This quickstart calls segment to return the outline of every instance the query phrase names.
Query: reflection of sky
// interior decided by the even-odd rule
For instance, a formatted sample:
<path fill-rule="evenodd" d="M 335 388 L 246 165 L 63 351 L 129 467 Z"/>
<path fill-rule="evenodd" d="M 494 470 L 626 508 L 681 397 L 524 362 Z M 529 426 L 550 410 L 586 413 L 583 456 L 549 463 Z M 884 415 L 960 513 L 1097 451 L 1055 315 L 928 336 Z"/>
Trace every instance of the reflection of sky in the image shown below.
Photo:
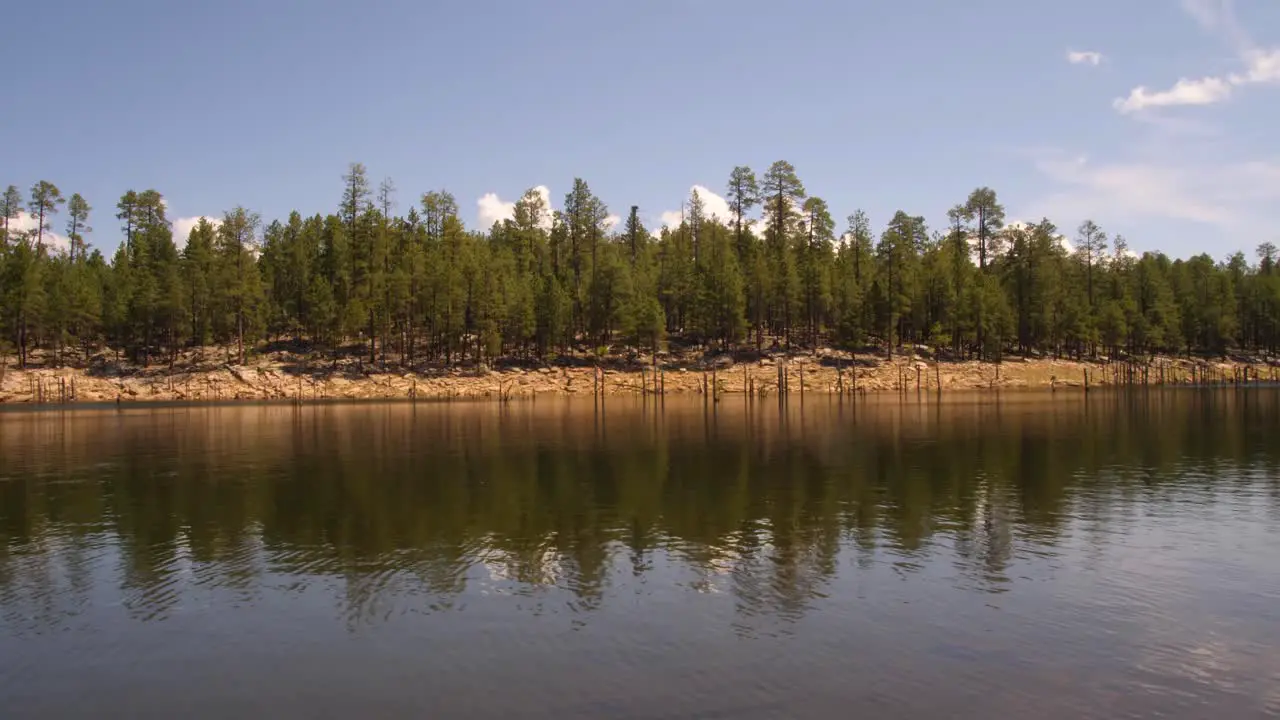
<path fill-rule="evenodd" d="M 1193 694 L 1193 685 L 1223 693 L 1239 693 L 1276 707 L 1275 683 L 1280 680 L 1280 614 L 1275 609 L 1280 598 L 1280 559 L 1273 550 L 1278 534 L 1273 521 L 1274 507 L 1265 473 L 1224 468 L 1212 475 L 1191 469 L 1176 470 L 1184 475 L 1185 484 L 1175 493 L 1152 490 L 1128 504 L 1111 499 L 1102 505 L 1127 514 L 1124 522 L 1109 522 L 1095 515 L 1073 521 L 1074 530 L 1061 552 L 1082 558 L 1082 572 L 1067 574 L 1059 584 L 1074 604 L 1091 610 L 1127 641 L 1136 684 L 1148 693 Z"/>
<path fill-rule="evenodd" d="M 1220 707 L 1275 708 L 1280 659 L 1274 601 L 1280 594 L 1273 551 L 1278 536 L 1264 498 L 1238 487 L 1215 491 L 1164 489 L 1158 497 L 1082 497 L 1094 510 L 1074 515 L 1050 549 L 1014 532 L 1000 593 L 992 594 L 983 570 L 958 557 L 950 534 L 940 533 L 923 549 L 908 551 L 883 541 L 870 551 L 844 541 L 834 575 L 812 574 L 792 587 L 777 584 L 777 548 L 766 542 L 749 555 L 730 550 L 711 551 L 668 540 L 658 543 L 637 574 L 627 546 L 611 544 L 602 602 L 588 607 L 574 602 L 572 561 L 547 550 L 537 560 L 537 583 L 518 582 L 502 554 L 481 546 L 454 596 L 432 594 L 414 573 L 412 557 L 388 573 L 297 573 L 274 556 L 288 551 L 247 538 L 234 569 L 224 561 L 198 562 L 179 544 L 149 589 L 125 570 L 124 560 L 110 536 L 90 538 L 78 581 L 66 559 L 75 554 L 66 538 L 49 538 L 38 553 L 56 608 L 40 604 L 50 593 L 21 587 L 23 576 L 36 571 L 33 557 L 10 555 L 5 612 L 9 652 L 22 652 L 28 669 L 55 663 L 91 678 L 85 692 L 142 683 L 128 668 L 97 660 L 98 649 L 147 646 L 165 662 L 219 670 L 219 659 L 266 672 L 286 662 L 285 686 L 311 672 L 336 677 L 324 658 L 345 647 L 353 660 L 385 668 L 393 660 L 431 664 L 435 682 L 469 687 L 473 673 L 551 703 L 584 689 L 555 679 L 540 690 L 527 677 L 559 678 L 562 671 L 590 683 L 598 702 L 658 702 L 667 686 L 704 698 L 722 691 L 726 700 L 705 707 L 760 708 L 788 687 L 808 688 L 819 702 L 848 690 L 902 709 L 965 707 L 1031 708 L 1046 694 L 1061 693 L 1060 718 L 1110 707 L 1166 707 L 1186 713 L 1211 698 Z M 733 690 L 742 676 L 772 678 L 762 687 Z M 269 697 L 272 683 L 231 673 Z M 445 651 L 449 660 L 440 668 L 419 653 Z M 1109 523 L 1098 523 L 1098 502 L 1116 514 Z M 633 689 L 638 681 L 659 684 L 649 695 Z M 814 679 L 834 675 L 845 678 L 843 687 Z M 618 687 L 610 678 L 620 672 L 632 679 Z M 22 689 L 6 681 L 4 690 L 23 697 Z M 358 672 L 361 682 L 394 691 Z M 563 652 L 586 656 L 567 663 Z M 27 613 L 49 612 L 41 623 Z"/>
<path fill-rule="evenodd" d="M 29 545 L 4 545 L 0 559 L 0 665 L 0 692 L 18 707 L 62 714 L 79 698 L 136 696 L 136 702 L 228 711 L 302 698 L 302 707 L 370 714 L 432 709 L 457 716 L 468 702 L 482 717 L 537 708 L 567 716 L 647 717 L 674 706 L 691 716 L 834 717 L 852 699 L 886 716 L 1102 717 L 1166 713 L 1170 717 L 1250 717 L 1280 707 L 1280 568 L 1276 481 L 1265 464 L 1209 463 L 1200 458 L 1165 466 L 1161 483 L 1144 482 L 1149 470 L 1105 468 L 1069 483 L 1052 526 L 1031 521 L 1014 485 L 980 481 L 972 522 L 924 509 L 920 536 L 906 543 L 898 526 L 833 522 L 833 530 L 799 516 L 792 527 L 761 516 L 706 541 L 651 530 L 639 552 L 628 545 L 622 528 L 593 528 L 603 570 L 579 567 L 578 545 L 552 537 L 512 539 L 479 528 L 452 547 L 405 546 L 377 554 L 348 553 L 332 545 L 304 547 L 277 539 L 252 522 L 203 560 L 193 551 L 189 528 L 149 548 L 122 528 L 78 534 L 70 521 L 48 520 Z M 915 496 L 877 497 L 879 519 Z M 343 706 L 356 690 L 373 704 Z"/>

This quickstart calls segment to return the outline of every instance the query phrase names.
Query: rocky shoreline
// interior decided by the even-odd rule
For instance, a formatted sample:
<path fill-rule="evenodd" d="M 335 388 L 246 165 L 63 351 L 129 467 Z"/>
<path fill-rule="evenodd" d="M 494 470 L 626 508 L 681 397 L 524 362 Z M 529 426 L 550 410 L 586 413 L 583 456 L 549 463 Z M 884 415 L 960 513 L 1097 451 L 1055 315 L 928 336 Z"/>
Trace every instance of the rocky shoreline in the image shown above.
<path fill-rule="evenodd" d="M 1277 366 L 1263 361 L 1207 361 L 1162 358 L 1143 364 L 1017 358 L 998 363 L 859 358 L 852 360 L 805 356 L 738 363 L 720 362 L 714 368 L 649 366 L 605 369 L 594 366 L 410 371 L 338 368 L 324 362 L 304 363 L 264 360 L 251 364 L 99 371 L 68 367 L 19 370 L 11 366 L 0 372 L 0 404 L 54 404 L 120 402 L 188 402 L 254 400 L 509 399 L 549 395 L 733 394 L 774 395 L 784 393 L 852 394 L 999 389 L 1063 389 L 1128 385 L 1173 385 L 1275 382 Z"/>

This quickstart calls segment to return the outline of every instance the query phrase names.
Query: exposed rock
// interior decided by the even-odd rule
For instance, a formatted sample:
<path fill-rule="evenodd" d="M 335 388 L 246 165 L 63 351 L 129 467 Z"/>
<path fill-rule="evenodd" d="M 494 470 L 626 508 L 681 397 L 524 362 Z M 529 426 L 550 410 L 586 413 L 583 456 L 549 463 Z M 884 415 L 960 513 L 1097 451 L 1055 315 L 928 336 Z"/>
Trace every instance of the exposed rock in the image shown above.
<path fill-rule="evenodd" d="M 262 399 L 317 400 L 322 399 L 513 398 L 552 394 L 571 395 L 590 394 L 596 390 L 595 367 L 585 364 L 573 367 L 540 367 L 530 373 L 519 369 L 483 374 L 455 369 L 413 373 L 399 368 L 380 373 L 373 365 L 355 374 L 356 363 L 333 363 L 326 359 L 306 367 L 263 360 L 244 366 L 196 362 L 176 367 L 127 368 L 120 372 L 102 372 L 107 368 L 91 365 L 89 369 L 17 369 L 11 365 L 0 372 L 0 403 L 31 403 L 43 395 L 47 402 L 57 400 L 63 389 L 77 402 Z M 1081 386 L 1087 369 L 1091 387 L 1123 382 L 1124 375 L 1114 372 L 1114 366 L 1046 359 L 1002 363 L 944 362 L 935 368 L 933 364 L 897 356 L 892 362 L 863 356 L 856 365 L 856 381 L 851 367 L 800 356 L 783 365 L 793 392 L 798 392 L 802 378 L 806 391 L 818 392 L 857 388 L 858 393 L 900 390 L 904 380 L 913 389 L 918 378 L 922 387 L 936 388 L 939 378 L 945 390 L 1008 388 L 1068 388 Z M 1147 378 L 1151 383 L 1188 384 L 1193 374 L 1220 380 L 1243 376 L 1238 370 L 1248 367 L 1250 380 L 1270 380 L 1275 367 L 1264 357 L 1254 363 L 1189 361 L 1185 359 L 1153 358 Z M 688 368 L 661 368 L 656 377 L 648 366 L 602 372 L 605 394 L 636 394 L 659 383 L 668 394 L 702 393 L 704 371 L 690 372 Z M 776 393 L 779 366 L 765 357 L 759 364 L 747 362 L 719 375 L 716 386 L 721 393 L 741 393 L 748 386 L 759 392 Z M 837 379 L 843 371 L 843 386 Z"/>

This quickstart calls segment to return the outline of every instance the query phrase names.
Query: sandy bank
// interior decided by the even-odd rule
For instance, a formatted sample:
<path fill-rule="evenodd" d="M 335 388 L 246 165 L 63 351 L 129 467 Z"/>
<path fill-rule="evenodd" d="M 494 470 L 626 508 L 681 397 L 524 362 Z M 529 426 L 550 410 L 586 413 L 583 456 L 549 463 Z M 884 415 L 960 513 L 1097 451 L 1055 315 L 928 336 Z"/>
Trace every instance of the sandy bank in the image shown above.
<path fill-rule="evenodd" d="M 265 360 L 251 364 L 107 372 L 73 368 L 17 370 L 9 366 L 0 379 L 0 403 L 19 403 L 264 400 L 517 398 L 544 395 L 590 395 L 600 390 L 609 395 L 662 391 L 670 395 L 699 393 L 777 395 L 780 386 L 790 393 L 870 393 L 991 389 L 1063 389 L 1139 384 L 1169 384 L 1276 381 L 1277 366 L 1261 363 L 1191 361 L 1183 359 L 1158 359 L 1147 365 L 1038 359 L 1010 359 L 1000 363 L 914 361 L 906 358 L 889 361 L 862 356 L 854 362 L 805 356 L 740 364 L 723 363 L 717 369 L 600 370 L 590 367 L 547 367 L 534 369 L 409 371 L 334 369 L 323 362 L 305 366 Z"/>

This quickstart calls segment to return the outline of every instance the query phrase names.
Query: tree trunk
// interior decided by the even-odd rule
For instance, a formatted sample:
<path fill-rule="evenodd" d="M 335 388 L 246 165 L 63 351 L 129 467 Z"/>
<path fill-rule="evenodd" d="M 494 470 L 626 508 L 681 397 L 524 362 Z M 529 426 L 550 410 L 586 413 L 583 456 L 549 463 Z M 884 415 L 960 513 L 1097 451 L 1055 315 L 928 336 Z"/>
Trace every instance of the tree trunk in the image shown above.
<path fill-rule="evenodd" d="M 26 369 L 27 351 L 27 336 L 26 315 L 25 309 L 20 313 L 19 322 L 19 367 L 24 370 Z"/>

